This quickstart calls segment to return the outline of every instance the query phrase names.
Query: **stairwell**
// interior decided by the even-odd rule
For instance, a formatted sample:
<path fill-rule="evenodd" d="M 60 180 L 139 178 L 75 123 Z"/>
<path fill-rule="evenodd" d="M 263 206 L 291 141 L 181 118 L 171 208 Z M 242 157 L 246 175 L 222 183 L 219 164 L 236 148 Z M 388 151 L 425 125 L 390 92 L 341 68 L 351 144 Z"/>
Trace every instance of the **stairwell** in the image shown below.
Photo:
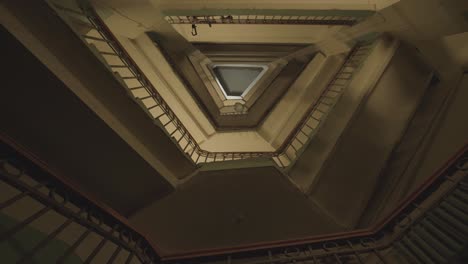
<path fill-rule="evenodd" d="M 356 111 L 349 115 L 333 147 L 322 153 L 322 162 L 313 162 L 314 148 L 322 147 L 316 142 L 310 143 L 294 166 L 287 172 L 271 166 L 246 169 L 236 168 L 224 169 L 222 163 L 212 171 L 197 170 L 195 166 L 128 96 L 119 83 L 82 43 L 53 16 L 43 4 L 35 3 L 53 27 L 35 26 L 40 16 L 18 24 L 14 14 L 28 15 L 29 11 L 10 3 L 0 9 L 7 22 L 2 31 L 2 50 L 8 50 L 4 57 L 8 59 L 7 86 L 16 88 L 7 90 L 2 98 L 1 132 L 21 143 L 77 185 L 125 216 L 155 238 L 164 238 L 166 252 L 243 244 L 293 238 L 304 234 L 316 235 L 368 226 L 376 222 L 428 177 L 434 168 L 467 139 L 468 129 L 464 121 L 467 81 L 466 72 L 460 80 L 442 78 L 438 81 L 437 68 L 409 44 L 388 41 L 381 48 L 392 46 L 396 49 L 384 71 L 368 94 L 364 90 L 360 95 L 364 100 L 355 102 Z M 397 261 L 412 263 L 434 263 L 454 257 L 454 253 L 463 250 L 466 232 L 457 236 L 446 224 L 453 224 L 466 231 L 465 188 L 441 204 L 442 208 L 405 234 L 396 247 L 384 252 L 385 256 L 396 254 Z M 98 106 L 85 99 L 84 92 L 71 88 L 70 72 L 88 88 L 87 92 L 97 99 Z M 47 61 L 39 51 L 46 47 L 49 56 L 59 56 L 61 66 L 66 66 L 67 73 L 59 72 L 56 60 Z M 433 253 L 426 241 L 445 241 L 448 245 Z M 63 34 L 71 39 L 57 44 L 52 39 Z M 370 257 L 365 263 L 379 262 L 379 257 Z M 23 79 L 22 71 L 34 73 Z M 86 71 L 77 70 L 77 60 Z M 37 60 L 27 49 L 36 50 Z M 357 152 L 370 154 L 357 156 Z M 291 178 L 299 188 L 292 185 Z M 41 89 L 30 90 L 33 86 Z"/>

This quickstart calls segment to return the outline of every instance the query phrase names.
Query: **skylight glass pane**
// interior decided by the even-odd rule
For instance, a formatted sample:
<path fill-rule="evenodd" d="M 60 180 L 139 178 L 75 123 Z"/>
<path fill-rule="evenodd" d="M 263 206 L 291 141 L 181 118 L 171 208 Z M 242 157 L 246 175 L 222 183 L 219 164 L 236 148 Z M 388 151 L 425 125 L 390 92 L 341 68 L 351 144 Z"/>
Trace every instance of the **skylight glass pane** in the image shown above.
<path fill-rule="evenodd" d="M 254 85 L 254 83 L 257 79 L 258 76 L 262 73 L 263 69 L 262 67 L 252 67 L 244 66 L 240 67 L 236 66 L 216 66 L 213 70 L 222 88 L 228 96 L 241 96 L 249 88 Z"/>

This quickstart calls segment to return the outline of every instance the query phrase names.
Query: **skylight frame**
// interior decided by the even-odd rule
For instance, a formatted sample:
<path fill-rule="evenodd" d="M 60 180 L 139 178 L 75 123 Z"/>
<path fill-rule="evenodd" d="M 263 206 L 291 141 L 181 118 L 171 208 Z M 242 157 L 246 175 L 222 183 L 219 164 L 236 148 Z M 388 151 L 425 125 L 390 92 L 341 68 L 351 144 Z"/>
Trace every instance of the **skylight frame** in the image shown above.
<path fill-rule="evenodd" d="M 227 100 L 235 100 L 244 99 L 244 96 L 249 93 L 249 92 L 257 83 L 269 69 L 268 65 L 254 64 L 243 64 L 221 63 L 216 63 L 211 65 L 211 71 L 219 89 L 220 89 L 224 96 Z M 258 76 L 254 79 L 248 87 L 240 96 L 236 96 L 228 95 L 221 82 L 216 74 L 214 70 L 214 69 L 218 67 L 226 67 L 249 68 L 253 67 L 262 68 L 262 70 Z"/>

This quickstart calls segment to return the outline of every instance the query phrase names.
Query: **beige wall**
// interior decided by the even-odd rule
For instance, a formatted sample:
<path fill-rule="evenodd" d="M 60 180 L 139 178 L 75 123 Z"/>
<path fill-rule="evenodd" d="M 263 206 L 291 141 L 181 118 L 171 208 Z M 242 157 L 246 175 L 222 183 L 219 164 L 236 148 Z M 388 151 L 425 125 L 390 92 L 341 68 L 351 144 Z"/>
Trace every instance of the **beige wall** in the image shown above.
<path fill-rule="evenodd" d="M 89 48 L 85 46 L 74 32 L 55 15 L 45 2 L 35 2 L 31 8 L 25 8 L 21 3 L 13 1 L 6 1 L 5 5 L 0 6 L 0 20 L 4 26 L 44 64 L 79 98 L 93 111 L 129 145 L 169 182 L 175 186 L 178 182 L 178 179 L 188 175 L 194 167 L 187 158 L 180 153 L 162 131 L 160 131 L 130 99 L 117 80 L 99 61 Z M 162 148 L 171 151 L 174 157 L 178 157 L 179 162 L 170 159 L 158 151 Z M 158 133 L 162 138 L 158 139 Z M 30 12 L 35 12 L 32 16 Z"/>
<path fill-rule="evenodd" d="M 153 3 L 161 3 L 161 7 L 164 9 L 201 9 L 205 8 L 220 9 L 304 9 L 328 9 L 351 10 L 374 10 L 376 2 L 381 2 L 381 6 L 386 1 L 382 0 L 305 0 L 291 0 L 287 1 L 281 0 L 239 0 L 235 1 L 229 0 L 206 0 L 202 1 L 198 0 L 153 0 Z"/>
<path fill-rule="evenodd" d="M 219 171 L 209 171 L 201 172 L 189 182 L 167 198 L 152 204 L 134 215 L 130 220 L 135 227 L 141 230 L 167 254 L 183 251 L 236 246 L 244 244 L 270 241 L 275 240 L 299 238 L 310 235 L 324 234 L 343 230 L 325 215 L 300 192 L 292 186 L 282 174 L 273 167 L 238 169 Z"/>
<path fill-rule="evenodd" d="M 188 40 L 192 42 L 205 42 L 228 43 L 273 43 L 280 44 L 295 43 L 308 44 L 317 43 L 322 40 L 327 36 L 344 28 L 344 26 L 304 25 L 299 26 L 295 25 L 243 25 L 235 24 L 229 25 L 223 24 L 210 26 L 206 25 L 197 25 L 198 36 L 191 36 L 191 25 L 187 24 L 181 25 L 173 25 L 177 32 L 183 36 Z"/>
<path fill-rule="evenodd" d="M 338 56 L 326 57 L 321 54 L 317 54 L 290 87 L 281 100 L 269 114 L 264 121 L 258 128 L 258 132 L 277 149 L 283 144 L 285 140 L 307 112 L 311 105 L 317 101 L 321 93 L 327 86 L 344 61 L 342 56 Z"/>
<path fill-rule="evenodd" d="M 442 119 L 440 124 L 433 135 L 433 142 L 428 146 L 426 154 L 415 175 L 414 174 L 413 188 L 419 186 L 423 180 L 434 173 L 439 168 L 459 150 L 468 143 L 468 124 L 467 120 L 468 106 L 467 102 L 468 98 L 468 73 L 465 73 L 459 82 L 450 82 L 458 87 L 452 96 L 448 107 L 441 118 Z"/>
<path fill-rule="evenodd" d="M 457 66 L 462 67 L 466 70 L 468 67 L 468 31 L 463 33 L 457 34 L 449 36 L 443 37 L 442 42 L 446 49 L 448 54 L 454 62 L 455 62 Z"/>
<path fill-rule="evenodd" d="M 378 40 L 369 56 L 358 71 L 349 85 L 344 91 L 338 102 L 326 119 L 297 161 L 290 169 L 288 173 L 292 180 L 307 194 L 316 180 L 321 169 L 326 163 L 341 135 L 352 121 L 354 116 L 358 110 L 360 105 L 367 97 L 373 89 L 388 65 L 399 45 L 399 41 L 388 37 L 385 37 Z"/>
<path fill-rule="evenodd" d="M 399 141 L 418 106 L 432 76 L 432 71 L 416 54 L 416 49 L 402 45 L 395 55 L 374 89 L 339 139 L 331 155 L 322 169 L 310 194 L 311 198 L 332 214 L 342 225 L 354 228 L 360 216 L 365 209 L 393 149 Z M 350 197 L 350 199 L 337 199 L 337 194 L 341 197 Z"/>

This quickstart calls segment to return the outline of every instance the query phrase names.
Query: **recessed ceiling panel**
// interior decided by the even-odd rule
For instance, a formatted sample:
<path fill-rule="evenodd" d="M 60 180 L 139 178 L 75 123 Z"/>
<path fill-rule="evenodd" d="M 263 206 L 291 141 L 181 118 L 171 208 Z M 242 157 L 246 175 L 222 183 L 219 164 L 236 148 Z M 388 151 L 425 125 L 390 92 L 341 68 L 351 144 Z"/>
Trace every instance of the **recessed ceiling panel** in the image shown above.
<path fill-rule="evenodd" d="M 213 71 L 216 77 L 218 84 L 225 94 L 226 98 L 231 99 L 235 99 L 240 98 L 248 92 L 262 76 L 267 67 L 265 66 L 239 65 L 216 65 L 213 67 Z"/>

